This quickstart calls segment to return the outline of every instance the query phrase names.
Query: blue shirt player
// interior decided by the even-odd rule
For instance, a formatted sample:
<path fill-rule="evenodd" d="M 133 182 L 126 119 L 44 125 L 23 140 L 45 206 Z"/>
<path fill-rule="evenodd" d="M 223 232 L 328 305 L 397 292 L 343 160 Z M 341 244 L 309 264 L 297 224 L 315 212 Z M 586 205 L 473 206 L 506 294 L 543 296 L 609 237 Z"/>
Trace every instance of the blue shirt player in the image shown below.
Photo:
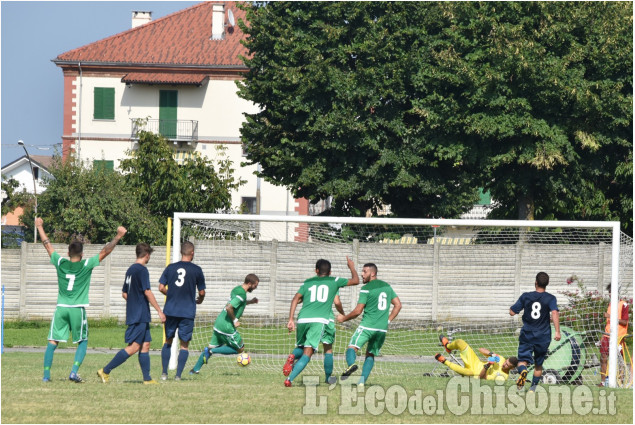
<path fill-rule="evenodd" d="M 181 247 L 181 260 L 166 267 L 159 280 L 159 291 L 167 296 L 164 308 L 164 312 L 166 316 L 165 329 L 166 340 L 161 353 L 163 371 L 161 379 L 167 381 L 167 371 L 171 354 L 172 343 L 178 328 L 180 343 L 180 348 L 175 379 L 180 381 L 189 353 L 189 343 L 191 339 L 194 325 L 194 320 L 196 313 L 196 305 L 202 303 L 205 296 L 205 280 L 202 269 L 192 262 L 194 255 L 194 245 L 190 242 L 182 242 Z"/>
<path fill-rule="evenodd" d="M 139 352 L 138 359 L 143 374 L 144 384 L 157 384 L 150 376 L 150 361 L 149 352 L 151 340 L 150 327 L 151 318 L 149 304 L 153 306 L 157 312 L 161 321 L 165 322 L 166 318 L 158 304 L 151 290 L 149 274 L 146 266 L 154 249 L 148 243 L 139 243 L 136 247 L 136 262 L 127 269 L 122 290 L 122 296 L 126 301 L 126 321 L 127 329 L 125 335 L 125 341 L 129 346 L 119 351 L 109 363 L 96 373 L 103 383 L 109 382 L 109 375 L 113 369 L 124 363 L 132 355 Z"/>
<path fill-rule="evenodd" d="M 527 365 L 536 362 L 531 386 L 529 391 L 533 392 L 541 379 L 542 373 L 542 366 L 549 348 L 551 341 L 550 313 L 554 324 L 555 332 L 554 340 L 559 341 L 561 338 L 559 322 L 559 314 L 556 297 L 546 292 L 546 288 L 549 282 L 549 275 L 544 272 L 540 272 L 536 275 L 535 286 L 535 291 L 523 293 L 517 301 L 510 308 L 510 316 L 514 316 L 524 310 L 522 318 L 523 324 L 519 337 L 518 358 L 518 370 L 520 375 L 517 381 L 517 389 L 522 389 L 526 381 L 527 373 Z"/>

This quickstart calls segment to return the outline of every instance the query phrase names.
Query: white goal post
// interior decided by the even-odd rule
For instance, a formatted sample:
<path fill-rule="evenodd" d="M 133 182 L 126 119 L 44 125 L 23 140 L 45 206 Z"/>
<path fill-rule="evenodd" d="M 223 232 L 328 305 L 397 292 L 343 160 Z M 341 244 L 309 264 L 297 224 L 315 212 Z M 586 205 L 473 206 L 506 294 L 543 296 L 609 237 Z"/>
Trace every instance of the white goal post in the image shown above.
<path fill-rule="evenodd" d="M 518 331 L 522 325 L 519 316 L 509 317 L 509 308 L 522 292 L 532 291 L 536 273 L 543 270 L 551 276 L 547 291 L 557 296 L 566 344 L 550 347 L 554 382 L 575 383 L 599 381 L 599 352 L 596 343 L 604 332 L 606 304 L 611 301 L 608 373 L 610 387 L 632 383 L 630 365 L 620 365 L 629 376 L 618 378 L 618 300 L 632 298 L 632 239 L 620 232 L 619 222 L 364 218 L 309 216 L 288 216 L 175 213 L 173 223 L 173 262 L 180 260 L 180 243 L 186 239 L 194 242 L 196 255 L 193 261 L 203 268 L 207 282 L 206 299 L 198 308 L 189 362 L 196 359 L 209 340 L 214 319 L 224 306 L 232 287 L 241 284 L 245 274 L 256 273 L 262 281 L 253 294 L 260 302 L 245 309 L 241 328 L 246 350 L 252 354 L 253 364 L 278 369 L 294 344 L 293 336 L 284 335 L 290 301 L 302 281 L 314 275 L 314 264 L 320 258 L 327 258 L 333 264 L 333 275 L 349 277 L 344 256 L 352 256 L 360 273 L 363 263 L 376 263 L 379 269 L 378 278 L 389 282 L 402 300 L 402 311 L 391 327 L 373 373 L 419 372 L 430 375 L 445 375 L 454 373 L 434 361 L 434 353 L 443 351 L 438 342 L 438 334 L 464 339 L 476 351 L 483 344 L 507 357 L 516 354 Z M 336 362 L 334 374 L 341 372 L 345 347 L 359 320 L 338 326 L 334 351 Z M 343 288 L 340 292 L 346 313 L 356 305 L 359 287 Z M 321 374 L 320 356 L 315 356 L 307 370 Z M 611 283 L 610 299 L 605 297 L 605 286 Z M 564 354 L 565 360 L 554 360 Z"/>

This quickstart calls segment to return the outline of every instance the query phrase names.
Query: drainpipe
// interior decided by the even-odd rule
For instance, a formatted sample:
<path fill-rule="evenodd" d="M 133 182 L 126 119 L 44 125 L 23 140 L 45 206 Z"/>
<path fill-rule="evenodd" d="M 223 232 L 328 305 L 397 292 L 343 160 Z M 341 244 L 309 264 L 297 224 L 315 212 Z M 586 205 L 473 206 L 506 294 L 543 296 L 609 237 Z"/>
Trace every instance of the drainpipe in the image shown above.
<path fill-rule="evenodd" d="M 78 163 L 80 161 L 81 141 L 81 133 L 82 135 L 81 129 L 82 121 L 81 117 L 82 105 L 82 93 L 83 81 L 82 76 L 81 62 L 78 62 L 79 72 L 79 90 L 78 113 L 78 134 L 76 150 Z"/>

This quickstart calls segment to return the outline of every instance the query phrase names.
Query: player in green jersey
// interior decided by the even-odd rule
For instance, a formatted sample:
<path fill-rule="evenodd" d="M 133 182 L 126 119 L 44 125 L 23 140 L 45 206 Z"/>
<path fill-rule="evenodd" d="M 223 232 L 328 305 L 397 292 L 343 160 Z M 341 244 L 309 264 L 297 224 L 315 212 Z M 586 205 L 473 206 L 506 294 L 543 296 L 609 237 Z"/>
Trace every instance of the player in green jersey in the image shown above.
<path fill-rule="evenodd" d="M 248 274 L 245 278 L 243 284 L 235 287 L 231 292 L 229 300 L 225 307 L 217 317 L 214 323 L 213 334 L 209 346 L 204 349 L 190 374 L 198 374 L 201 368 L 213 354 L 233 355 L 244 352 L 244 344 L 241 336 L 237 329 L 240 325 L 240 320 L 246 305 L 258 303 L 258 298 L 253 298 L 247 301 L 247 293 L 253 292 L 257 287 L 259 283 L 259 279 L 257 275 L 253 274 Z"/>
<path fill-rule="evenodd" d="M 371 262 L 363 265 L 362 274 L 364 286 L 361 290 L 357 306 L 347 315 L 338 315 L 337 320 L 341 323 L 356 318 L 363 312 L 363 317 L 357 329 L 351 339 L 346 354 L 346 359 L 348 367 L 340 379 L 344 380 L 359 368 L 355 363 L 357 352 L 368 342 L 366 355 L 360 379 L 358 385 L 364 385 L 374 365 L 374 358 L 379 352 L 384 343 L 388 327 L 391 322 L 398 314 L 401 309 L 401 302 L 389 283 L 377 279 L 377 266 Z M 389 311 L 389 303 L 393 305 L 392 311 Z"/>
<path fill-rule="evenodd" d="M 50 382 L 50 370 L 53 360 L 54 352 L 60 341 L 67 341 L 70 331 L 73 338 L 73 342 L 78 344 L 74 361 L 69 380 L 79 383 L 83 381 L 77 372 L 82 363 L 86 353 L 88 333 L 87 319 L 85 309 L 89 304 L 88 296 L 92 271 L 105 258 L 112 252 L 116 245 L 127 231 L 123 226 L 118 227 L 116 237 L 104 247 L 100 253 L 83 261 L 83 244 L 78 241 L 70 242 L 68 249 L 69 259 L 63 258 L 54 250 L 43 228 L 43 219 L 38 217 L 35 221 L 35 225 L 39 233 L 41 241 L 50 257 L 50 261 L 56 268 L 58 280 L 58 295 L 57 306 L 51 324 L 44 359 L 44 373 L 43 382 Z"/>
<path fill-rule="evenodd" d="M 331 277 L 331 265 L 329 261 L 322 259 L 317 261 L 315 270 L 316 276 L 306 280 L 298 290 L 291 303 L 288 325 L 289 332 L 296 330 L 296 353 L 302 348 L 302 356 L 294 363 L 296 354 L 290 354 L 283 368 L 283 374 L 288 377 L 284 383 L 286 387 L 290 387 L 294 378 L 306 367 L 322 338 L 325 328 L 329 323 L 329 319 L 332 314 L 332 306 L 339 289 L 344 286 L 350 286 L 359 284 L 359 278 L 354 263 L 350 258 L 346 257 L 348 266 L 351 273 L 351 279 Z M 303 303 L 297 319 L 297 329 L 294 321 L 295 311 L 299 302 Z"/>

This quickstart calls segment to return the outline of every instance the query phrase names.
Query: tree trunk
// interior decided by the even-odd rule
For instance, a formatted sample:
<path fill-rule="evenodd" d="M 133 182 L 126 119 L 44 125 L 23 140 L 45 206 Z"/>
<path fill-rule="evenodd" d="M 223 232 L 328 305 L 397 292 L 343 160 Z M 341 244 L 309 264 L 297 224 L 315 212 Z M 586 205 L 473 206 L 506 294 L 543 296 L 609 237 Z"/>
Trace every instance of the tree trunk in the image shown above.
<path fill-rule="evenodd" d="M 518 203 L 518 220 L 534 220 L 534 210 L 535 206 L 533 196 L 530 194 L 524 194 L 519 197 Z"/>

